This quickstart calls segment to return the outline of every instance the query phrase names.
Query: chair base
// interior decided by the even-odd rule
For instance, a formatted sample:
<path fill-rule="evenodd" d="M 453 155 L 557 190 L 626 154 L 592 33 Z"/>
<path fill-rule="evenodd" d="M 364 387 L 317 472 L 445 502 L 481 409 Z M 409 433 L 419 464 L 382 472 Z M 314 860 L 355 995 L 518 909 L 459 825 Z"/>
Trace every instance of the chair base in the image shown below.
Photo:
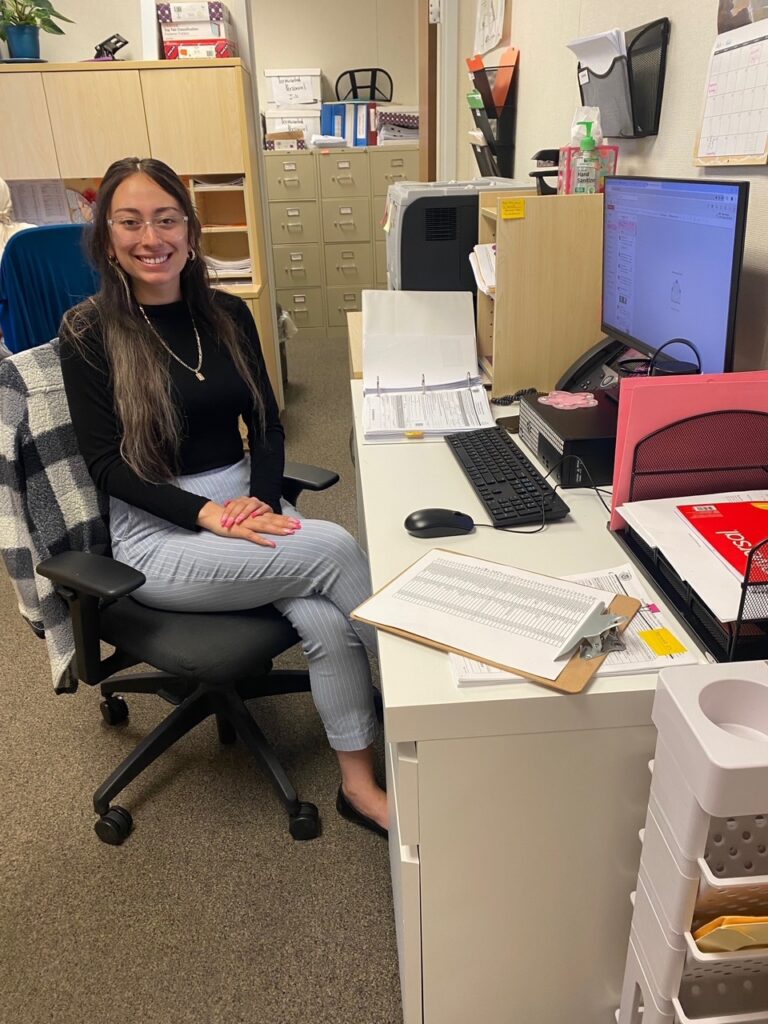
<path fill-rule="evenodd" d="M 111 725 L 127 720 L 127 706 L 118 693 L 156 693 L 176 706 L 166 718 L 142 740 L 95 792 L 93 800 L 94 809 L 99 818 L 96 828 L 99 837 L 113 845 L 119 845 L 130 831 L 130 814 L 124 827 L 124 809 L 111 807 L 112 800 L 142 772 L 175 743 L 208 717 L 215 715 L 220 742 L 230 744 L 238 737 L 266 771 L 290 818 L 289 830 L 294 839 L 304 840 L 317 837 L 320 831 L 319 813 L 313 804 L 302 802 L 244 702 L 251 697 L 309 690 L 308 675 L 301 672 L 275 671 L 240 687 L 225 688 L 207 683 L 194 684 L 156 672 L 111 678 L 101 684 L 103 718 Z"/>

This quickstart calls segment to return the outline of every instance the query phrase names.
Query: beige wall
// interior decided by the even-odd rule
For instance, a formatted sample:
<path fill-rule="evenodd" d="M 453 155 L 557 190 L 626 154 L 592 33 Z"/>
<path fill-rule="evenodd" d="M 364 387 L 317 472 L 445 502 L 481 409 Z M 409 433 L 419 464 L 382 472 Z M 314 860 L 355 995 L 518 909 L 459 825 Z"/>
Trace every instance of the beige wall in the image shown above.
<path fill-rule="evenodd" d="M 250 0 L 253 10 L 255 64 L 258 69 L 286 67 L 321 67 L 324 78 L 324 99 L 334 99 L 333 87 L 338 74 L 345 69 L 372 66 L 383 67 L 394 79 L 394 102 L 409 104 L 417 103 L 416 0 L 291 0 L 287 4 L 269 0 Z M 261 106 L 265 106 L 267 99 L 263 75 L 259 75 L 258 86 Z"/>
<path fill-rule="evenodd" d="M 768 170 L 764 167 L 696 168 L 691 161 L 703 107 L 704 87 L 710 52 L 716 34 L 717 0 L 598 0 L 513 0 L 511 42 L 521 50 L 517 124 L 516 177 L 524 177 L 532 167 L 531 155 L 538 149 L 558 146 L 567 141 L 574 108 L 579 103 L 575 59 L 565 45 L 570 39 L 617 27 L 630 28 L 666 15 L 672 22 L 660 131 L 658 137 L 621 142 L 619 172 L 670 176 L 748 179 L 751 183 L 746 251 L 742 278 L 736 346 L 737 368 L 768 367 Z M 460 128 L 457 157 L 458 176 L 474 177 L 477 172 L 465 135 L 471 121 L 465 104 L 466 80 L 462 75 L 458 101 Z M 460 55 L 471 52 L 474 2 L 461 2 Z"/>
<path fill-rule="evenodd" d="M 63 37 L 41 32 L 41 57 L 49 61 L 66 62 L 82 61 L 93 57 L 96 44 L 116 33 L 127 39 L 130 43 L 120 51 L 120 57 L 126 59 L 142 59 L 139 3 L 135 0 L 55 0 L 53 7 L 72 20 L 75 24 L 60 23 L 65 32 Z"/>

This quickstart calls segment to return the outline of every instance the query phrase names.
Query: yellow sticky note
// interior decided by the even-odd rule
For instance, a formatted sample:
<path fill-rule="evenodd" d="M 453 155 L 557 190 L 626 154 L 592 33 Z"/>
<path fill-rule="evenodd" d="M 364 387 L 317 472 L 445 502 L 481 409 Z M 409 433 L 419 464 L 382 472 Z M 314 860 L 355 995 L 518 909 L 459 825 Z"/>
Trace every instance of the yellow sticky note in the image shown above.
<path fill-rule="evenodd" d="M 507 198 L 500 201 L 501 218 L 504 220 L 517 219 L 521 219 L 525 218 L 525 199 L 521 198 Z"/>
<path fill-rule="evenodd" d="M 668 629 L 664 628 L 655 629 L 642 631 L 638 633 L 639 637 L 646 642 L 646 643 L 657 656 L 680 654 L 685 653 L 687 649 L 682 644 Z"/>

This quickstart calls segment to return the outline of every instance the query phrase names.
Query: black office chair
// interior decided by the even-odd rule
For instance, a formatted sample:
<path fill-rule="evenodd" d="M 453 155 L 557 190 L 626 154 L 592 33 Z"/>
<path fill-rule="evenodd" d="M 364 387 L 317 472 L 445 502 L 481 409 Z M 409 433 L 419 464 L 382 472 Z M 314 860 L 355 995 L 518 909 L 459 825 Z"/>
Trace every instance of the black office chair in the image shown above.
<path fill-rule="evenodd" d="M 272 670 L 272 659 L 300 641 L 291 624 L 270 605 L 247 611 L 223 613 L 181 613 L 156 610 L 143 605 L 128 596 L 144 582 L 144 574 L 107 556 L 67 550 L 37 565 L 37 572 L 51 580 L 68 604 L 76 641 L 76 678 L 102 689 L 101 715 L 110 726 L 126 721 L 129 711 L 122 693 L 152 693 L 175 705 L 174 709 L 133 751 L 94 793 L 95 831 L 102 841 L 116 846 L 123 842 L 133 827 L 130 813 L 110 801 L 166 750 L 207 717 L 215 714 L 220 742 L 227 744 L 239 738 L 265 769 L 289 815 L 289 832 L 295 840 L 316 838 L 321 828 L 317 806 L 300 800 L 245 703 L 255 697 L 309 691 L 307 671 Z M 293 505 L 303 489 L 322 491 L 337 482 L 338 474 L 309 466 L 287 463 L 282 495 Z M 136 674 L 118 674 L 128 667 L 145 662 L 159 671 Z M 114 653 L 102 659 L 100 649 L 101 640 L 115 647 Z"/>
<path fill-rule="evenodd" d="M 359 100 L 391 102 L 393 93 L 393 84 L 392 79 L 388 72 L 380 68 L 358 68 L 344 71 L 338 77 L 335 84 L 335 93 L 337 100 L 343 101 L 350 100 Z"/>
<path fill-rule="evenodd" d="M 64 390 L 57 341 L 0 360 L 0 551 L 19 598 L 19 605 L 38 636 L 45 635 L 55 670 L 64 669 L 71 677 L 57 682 L 57 691 L 76 691 L 78 680 L 102 688 L 101 714 L 110 726 L 128 718 L 128 707 L 120 693 L 155 693 L 176 707 L 134 750 L 95 792 L 96 832 L 102 841 L 117 845 L 129 835 L 133 823 L 127 810 L 109 804 L 124 788 L 167 749 L 206 717 L 215 716 L 221 743 L 232 743 L 237 736 L 264 766 L 290 816 L 290 834 L 296 839 L 311 839 L 320 833 L 317 807 L 300 801 L 244 702 L 255 697 L 309 690 L 309 679 L 306 671 L 272 671 L 272 659 L 298 642 L 296 631 L 272 606 L 241 612 L 193 614 L 161 611 L 144 606 L 130 596 L 145 580 L 140 572 L 108 556 L 108 533 L 104 519 L 105 504 L 91 481 L 77 446 Z M 337 473 L 288 462 L 283 483 L 283 496 L 294 505 L 302 490 L 325 490 L 338 480 Z M 34 568 L 50 581 L 66 605 L 41 582 L 35 597 Z M 119 675 L 127 668 L 145 662 L 157 671 Z M 102 659 L 101 640 L 116 648 Z M 67 669 L 73 637 L 75 652 L 73 666 Z M 67 605 L 73 631 L 66 630 Z"/>

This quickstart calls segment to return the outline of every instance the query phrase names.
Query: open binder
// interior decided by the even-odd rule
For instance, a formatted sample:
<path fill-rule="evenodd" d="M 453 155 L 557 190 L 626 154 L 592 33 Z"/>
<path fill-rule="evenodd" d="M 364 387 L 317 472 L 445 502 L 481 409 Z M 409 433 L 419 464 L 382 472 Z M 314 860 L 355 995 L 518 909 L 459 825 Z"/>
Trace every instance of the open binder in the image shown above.
<path fill-rule="evenodd" d="M 493 425 L 494 421 L 478 369 L 472 296 L 470 292 L 434 292 L 365 290 L 362 294 L 363 334 L 363 423 L 365 439 L 374 440 L 406 435 L 439 436 L 452 432 Z"/>

